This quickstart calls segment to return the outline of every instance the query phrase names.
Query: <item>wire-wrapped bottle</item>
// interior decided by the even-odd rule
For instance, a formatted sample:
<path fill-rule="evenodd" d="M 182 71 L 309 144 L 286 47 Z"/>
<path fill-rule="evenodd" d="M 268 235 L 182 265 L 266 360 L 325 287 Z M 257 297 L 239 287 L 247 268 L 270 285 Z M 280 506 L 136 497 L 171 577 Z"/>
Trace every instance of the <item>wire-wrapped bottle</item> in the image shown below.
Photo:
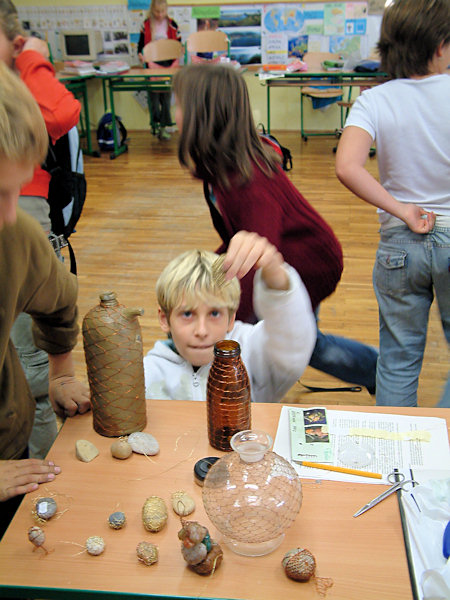
<path fill-rule="evenodd" d="M 214 360 L 209 373 L 207 385 L 207 410 L 209 443 L 215 448 L 224 451 L 231 451 L 230 441 L 233 435 L 239 431 L 251 429 L 251 404 L 250 385 L 247 372 L 240 356 L 240 347 L 238 342 L 231 340 L 223 340 L 216 343 L 214 347 Z"/>
<path fill-rule="evenodd" d="M 86 314 L 83 321 L 83 339 L 89 385 L 90 386 L 94 428 L 99 434 L 110 437 L 120 436 L 143 430 L 147 424 L 146 411 L 144 371 L 143 366 L 143 347 L 141 331 L 137 316 L 144 314 L 142 309 L 129 309 L 118 303 L 115 292 L 105 292 L 100 295 L 100 303 Z"/>

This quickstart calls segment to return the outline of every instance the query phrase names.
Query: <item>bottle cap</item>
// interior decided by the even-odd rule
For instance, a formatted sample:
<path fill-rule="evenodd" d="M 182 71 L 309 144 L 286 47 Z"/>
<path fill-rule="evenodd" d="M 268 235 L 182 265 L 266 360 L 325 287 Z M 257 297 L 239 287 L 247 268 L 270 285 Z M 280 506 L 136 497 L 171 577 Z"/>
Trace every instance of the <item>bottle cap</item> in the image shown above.
<path fill-rule="evenodd" d="M 204 480 L 209 470 L 214 463 L 218 461 L 220 457 L 212 456 L 203 458 L 196 462 L 194 469 L 194 474 L 195 480 L 198 485 L 203 486 Z"/>
<path fill-rule="evenodd" d="M 100 294 L 100 300 L 102 301 L 106 301 L 115 300 L 116 298 L 116 293 L 113 291 L 105 291 Z"/>

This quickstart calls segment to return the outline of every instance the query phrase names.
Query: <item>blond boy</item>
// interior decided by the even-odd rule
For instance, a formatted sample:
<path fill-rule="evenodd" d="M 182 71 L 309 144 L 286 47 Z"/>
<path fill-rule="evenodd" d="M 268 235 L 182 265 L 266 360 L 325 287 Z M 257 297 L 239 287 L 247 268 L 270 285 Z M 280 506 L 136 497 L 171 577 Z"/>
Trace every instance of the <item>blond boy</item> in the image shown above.
<path fill-rule="evenodd" d="M 168 336 L 167 341 L 158 341 L 144 359 L 147 398 L 156 398 L 186 400 L 206 400 L 206 384 L 216 342 L 226 338 L 238 341 L 241 347 L 241 355 L 248 372 L 251 385 L 252 400 L 259 402 L 278 402 L 298 379 L 308 364 L 315 342 L 315 322 L 308 293 L 297 272 L 283 261 L 283 257 L 272 244 L 257 234 L 240 231 L 232 239 L 224 262 L 227 284 L 222 286 L 216 283 L 212 266 L 218 255 L 211 252 L 194 250 L 180 255 L 168 264 L 158 280 L 156 290 L 159 307 L 160 326 Z M 257 269 L 254 288 L 255 309 L 261 320 L 255 326 L 234 320 L 240 297 L 239 281 L 253 266 Z"/>

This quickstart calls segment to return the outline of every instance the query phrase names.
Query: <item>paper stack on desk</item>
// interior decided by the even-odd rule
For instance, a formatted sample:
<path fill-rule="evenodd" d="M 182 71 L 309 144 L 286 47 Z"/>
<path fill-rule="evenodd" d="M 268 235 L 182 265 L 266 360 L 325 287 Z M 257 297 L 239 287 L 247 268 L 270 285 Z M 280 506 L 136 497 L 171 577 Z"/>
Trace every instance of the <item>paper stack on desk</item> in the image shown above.
<path fill-rule="evenodd" d="M 328 430 L 334 458 L 333 462 L 338 466 L 349 467 L 353 466 L 339 461 L 342 449 L 351 444 L 369 448 L 373 457 L 370 463 L 366 465 L 365 470 L 382 474 L 382 479 L 370 479 L 348 474 L 315 469 L 299 465 L 292 461 L 290 436 L 289 415 L 290 407 L 282 406 L 277 432 L 273 449 L 293 465 L 301 478 L 324 479 L 357 483 L 366 483 L 390 484 L 386 476 L 396 468 L 407 474 L 411 468 L 450 470 L 450 454 L 446 420 L 441 418 L 406 416 L 401 415 L 327 410 Z"/>
<path fill-rule="evenodd" d="M 81 75 L 86 75 L 95 74 L 96 70 L 93 65 L 93 63 L 79 60 L 73 61 L 65 61 L 62 73 Z"/>

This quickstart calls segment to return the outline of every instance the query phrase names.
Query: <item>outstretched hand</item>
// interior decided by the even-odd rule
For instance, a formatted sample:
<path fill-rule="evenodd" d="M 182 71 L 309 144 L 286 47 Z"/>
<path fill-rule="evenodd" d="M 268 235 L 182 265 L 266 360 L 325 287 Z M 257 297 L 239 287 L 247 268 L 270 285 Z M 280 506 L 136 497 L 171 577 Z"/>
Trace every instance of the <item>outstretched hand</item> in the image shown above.
<path fill-rule="evenodd" d="M 253 232 L 241 231 L 234 235 L 230 242 L 223 265 L 227 280 L 231 280 L 235 275 L 240 279 L 244 277 L 250 270 L 253 267 L 262 269 L 262 277 L 266 285 L 271 289 L 286 290 L 289 288 L 289 278 L 286 271 L 283 267 L 284 263 L 283 257 L 276 247 L 265 238 Z"/>
<path fill-rule="evenodd" d="M 80 382 L 73 376 L 61 376 L 49 379 L 49 397 L 56 414 L 61 417 L 71 417 L 78 413 L 82 414 L 86 412 L 90 409 L 90 395 L 89 388 Z"/>
<path fill-rule="evenodd" d="M 411 231 L 421 234 L 427 234 L 432 230 L 435 224 L 436 217 L 435 213 L 431 211 L 429 212 L 417 205 L 408 203 L 403 206 L 403 212 L 402 219 L 407 225 Z"/>
<path fill-rule="evenodd" d="M 50 461 L 37 459 L 25 459 L 21 460 L 0 460 L 0 502 L 7 500 L 18 495 L 35 491 L 41 483 L 46 483 L 54 480 L 55 476 L 61 472 L 60 468 Z"/>

